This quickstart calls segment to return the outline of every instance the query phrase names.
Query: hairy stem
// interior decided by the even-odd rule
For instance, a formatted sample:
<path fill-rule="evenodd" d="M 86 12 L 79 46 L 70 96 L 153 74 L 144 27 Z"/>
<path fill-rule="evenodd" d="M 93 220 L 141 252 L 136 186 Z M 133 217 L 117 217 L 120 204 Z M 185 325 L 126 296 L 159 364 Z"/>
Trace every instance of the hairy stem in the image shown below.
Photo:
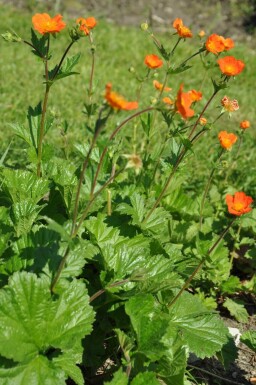
<path fill-rule="evenodd" d="M 109 138 L 108 142 L 112 141 L 113 139 L 125 124 L 132 120 L 134 118 L 144 113 L 149 111 L 154 110 L 154 107 L 148 107 L 143 110 L 137 112 L 132 115 L 124 120 L 120 125 L 116 127 L 116 128 L 112 133 Z M 92 185 L 91 192 L 91 196 L 93 196 L 97 181 L 99 173 L 103 163 L 103 161 L 108 149 L 108 145 L 106 145 L 102 152 L 98 166 L 96 172 Z"/>
<path fill-rule="evenodd" d="M 206 185 L 202 199 L 200 207 L 200 216 L 199 227 L 201 230 L 203 219 L 203 213 L 206 197 L 208 193 L 216 168 L 216 166 L 214 166 L 211 172 Z M 215 162 L 218 162 L 221 158 L 224 152 L 224 149 L 222 149 L 220 153 Z"/>
<path fill-rule="evenodd" d="M 44 132 L 45 124 L 45 120 L 47 108 L 48 99 L 50 88 L 50 86 L 48 82 L 49 78 L 48 63 L 48 58 L 50 43 L 50 35 L 48 35 L 47 42 L 47 47 L 46 56 L 44 57 L 45 71 L 45 77 L 46 81 L 45 88 L 45 92 L 42 110 L 41 122 L 40 123 L 38 135 L 37 148 L 37 176 L 40 177 L 41 175 L 42 151 Z"/>
<path fill-rule="evenodd" d="M 51 79 L 50 80 L 50 81 L 54 81 L 54 80 L 58 74 L 59 71 L 68 52 L 74 43 L 74 41 L 71 41 L 71 42 L 66 49 L 56 69 L 55 70 L 53 75 Z"/>

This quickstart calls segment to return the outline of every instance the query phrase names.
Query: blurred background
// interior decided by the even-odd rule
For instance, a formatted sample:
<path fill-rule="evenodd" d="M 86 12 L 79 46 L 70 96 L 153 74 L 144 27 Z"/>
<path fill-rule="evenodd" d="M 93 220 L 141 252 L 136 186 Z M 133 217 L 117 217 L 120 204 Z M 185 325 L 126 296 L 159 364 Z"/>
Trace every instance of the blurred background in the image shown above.
<path fill-rule="evenodd" d="M 138 25 L 145 19 L 156 28 L 163 30 L 167 29 L 174 18 L 181 17 L 185 20 L 186 24 L 192 27 L 208 29 L 207 33 L 213 32 L 220 34 L 227 34 L 237 41 L 242 41 L 246 40 L 255 46 L 255 39 L 253 39 L 256 25 L 256 0 L 182 0 L 180 1 L 174 0 L 70 0 L 0 0 L 0 4 L 6 4 L 25 9 L 31 12 L 47 12 L 60 13 L 72 17 L 76 17 L 82 14 L 86 15 L 92 13 L 99 18 L 103 18 L 118 24 L 125 25 Z"/>

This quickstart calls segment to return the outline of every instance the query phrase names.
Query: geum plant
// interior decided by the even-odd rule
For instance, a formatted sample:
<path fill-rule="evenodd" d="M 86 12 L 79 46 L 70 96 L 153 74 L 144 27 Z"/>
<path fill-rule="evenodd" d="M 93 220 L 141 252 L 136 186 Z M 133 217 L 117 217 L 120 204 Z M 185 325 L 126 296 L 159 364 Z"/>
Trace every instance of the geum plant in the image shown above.
<path fill-rule="evenodd" d="M 31 40 L 24 40 L 16 34 L 7 33 L 2 36 L 8 41 L 26 43 L 43 64 L 45 93 L 42 101 L 34 107 L 29 107 L 27 124 L 12 124 L 16 134 L 25 141 L 29 161 L 15 169 L 2 165 L 1 171 L 0 314 L 0 384 L 59 385 L 67 383 L 85 384 L 108 383 L 119 385 L 158 384 L 187 384 L 187 362 L 190 352 L 201 358 L 218 355 L 224 364 L 229 363 L 225 354 L 231 341 L 228 331 L 217 313 L 206 306 L 207 302 L 190 289 L 193 278 L 214 280 L 214 271 L 218 275 L 225 273 L 224 281 L 229 277 L 232 263 L 224 238 L 234 222 L 251 211 L 252 198 L 241 191 L 226 195 L 228 215 L 220 200 L 218 212 L 209 211 L 209 190 L 216 168 L 238 139 L 237 135 L 222 130 L 218 134 L 220 149 L 199 200 L 185 194 L 183 188 L 186 166 L 197 149 L 197 143 L 235 105 L 228 97 L 222 99 L 222 111 L 216 118 L 205 117 L 208 108 L 221 90 L 230 86 L 233 77 L 243 72 L 244 62 L 224 53 L 234 46 L 233 40 L 214 34 L 201 41 L 199 49 L 179 65 L 174 65 L 177 46 L 193 36 L 191 30 L 179 18 L 172 23 L 175 31 L 170 38 L 173 48 L 165 47 L 144 23 L 141 27 L 152 39 L 158 55 L 149 53 L 144 60 L 145 76 L 139 75 L 134 68 L 129 70 L 138 80 L 137 101 L 129 101 L 114 91 L 111 83 L 106 84 L 104 100 L 95 100 L 94 77 L 97 64 L 93 30 L 97 23 L 93 17 L 78 19 L 75 26 L 69 30 L 70 41 L 56 66 L 50 66 L 54 56 L 53 40 L 66 26 L 60 14 L 52 18 L 47 14 L 35 14 L 32 19 Z M 46 143 L 47 133 L 55 124 L 48 111 L 48 105 L 56 82 L 77 73 L 73 70 L 81 55 L 67 56 L 73 45 L 83 37 L 87 37 L 91 52 L 91 66 L 85 105 L 86 120 L 90 141 L 75 144 L 72 158 L 67 158 L 51 144 Z M 181 81 L 175 96 L 170 93 L 169 80 L 187 71 L 199 70 L 188 64 L 198 55 L 207 74 L 212 69 L 212 94 L 200 110 L 198 106 L 203 99 L 203 91 L 194 89 L 187 91 L 188 86 Z M 144 86 L 151 81 L 158 97 L 153 97 L 147 106 L 139 109 Z M 129 130 L 133 130 L 135 141 L 131 146 Z M 163 78 L 163 84 L 153 76 L 158 72 Z M 248 128 L 248 123 L 243 122 L 241 128 Z M 127 115 L 120 123 L 120 116 Z"/>

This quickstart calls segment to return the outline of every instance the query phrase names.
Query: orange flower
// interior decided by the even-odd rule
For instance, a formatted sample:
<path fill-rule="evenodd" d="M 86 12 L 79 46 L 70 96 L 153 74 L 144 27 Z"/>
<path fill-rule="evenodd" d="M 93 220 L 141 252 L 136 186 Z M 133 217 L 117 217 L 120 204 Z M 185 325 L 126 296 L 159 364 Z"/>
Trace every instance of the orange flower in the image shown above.
<path fill-rule="evenodd" d="M 220 58 L 217 62 L 219 65 L 220 69 L 222 73 L 228 76 L 233 76 L 237 75 L 242 72 L 245 66 L 244 62 L 243 62 L 240 60 L 238 60 L 232 56 L 227 56 L 223 58 Z"/>
<path fill-rule="evenodd" d="M 224 96 L 221 101 L 222 106 L 224 107 L 223 110 L 225 110 L 229 112 L 233 112 L 239 109 L 239 105 L 237 99 L 231 100 L 226 96 Z"/>
<path fill-rule="evenodd" d="M 199 120 L 200 125 L 204 126 L 205 125 L 207 124 L 207 119 L 203 117 L 202 116 Z"/>
<path fill-rule="evenodd" d="M 175 104 L 173 103 L 175 102 L 168 97 L 164 97 L 162 100 L 165 104 L 171 105 Z"/>
<path fill-rule="evenodd" d="M 220 142 L 220 144 L 224 149 L 229 150 L 230 150 L 233 144 L 236 143 L 237 139 L 238 139 L 236 135 L 232 133 L 228 133 L 227 131 L 220 131 L 218 135 L 218 138 Z"/>
<path fill-rule="evenodd" d="M 163 87 L 163 84 L 156 80 L 153 80 L 153 84 L 156 89 L 160 91 L 169 91 L 172 89 L 168 87 Z"/>
<path fill-rule="evenodd" d="M 191 90 L 188 92 L 190 96 L 194 103 L 195 100 L 196 101 L 200 101 L 202 98 L 202 92 L 198 91 L 197 91 L 193 89 L 194 90 Z"/>
<path fill-rule="evenodd" d="M 125 100 L 122 96 L 112 91 L 112 85 L 113 84 L 109 83 L 106 85 L 105 98 L 106 100 L 111 107 L 116 110 L 130 110 L 137 109 L 138 107 L 138 103 L 137 101 L 129 102 Z"/>
<path fill-rule="evenodd" d="M 173 26 L 176 30 L 179 36 L 183 38 L 191 38 L 193 35 L 191 31 L 188 27 L 184 26 L 182 19 L 178 18 L 176 18 L 173 23 Z"/>
<path fill-rule="evenodd" d="M 193 98 L 192 100 L 191 95 L 189 92 L 185 93 L 183 91 L 183 84 L 181 84 L 178 92 L 175 104 L 177 112 L 180 113 L 183 118 L 186 119 L 191 117 L 194 116 L 194 109 L 193 111 L 190 107 L 193 102 Z"/>
<path fill-rule="evenodd" d="M 76 20 L 76 23 L 80 25 L 80 28 L 78 28 L 86 34 L 84 35 L 89 35 L 90 30 L 94 28 L 96 26 L 97 22 L 95 18 L 94 17 L 82 18 L 81 17 Z"/>
<path fill-rule="evenodd" d="M 209 36 L 205 44 L 207 51 L 211 52 L 214 54 L 218 54 L 221 52 L 229 50 L 234 47 L 234 43 L 232 39 L 230 38 L 225 39 L 224 37 L 216 34 L 213 34 Z"/>
<path fill-rule="evenodd" d="M 36 14 L 32 17 L 32 21 L 34 29 L 40 33 L 42 34 L 51 33 L 55 33 L 59 32 L 63 29 L 64 29 L 66 25 L 67 24 L 62 21 L 62 16 L 59 14 L 52 18 L 46 13 L 42 13 L 44 14 Z"/>
<path fill-rule="evenodd" d="M 253 200 L 251 196 L 246 196 L 245 192 L 236 192 L 233 196 L 229 194 L 226 195 L 226 201 L 228 208 L 229 213 L 238 216 L 240 216 L 251 211 L 253 209 L 249 206 L 253 203 Z"/>
<path fill-rule="evenodd" d="M 225 52 L 226 51 L 227 51 L 233 48 L 235 44 L 234 45 L 234 41 L 230 38 L 228 38 L 224 39 Z"/>
<path fill-rule="evenodd" d="M 240 128 L 244 130 L 250 127 L 250 122 L 248 120 L 244 120 L 240 122 Z"/>
<path fill-rule="evenodd" d="M 153 69 L 159 68 L 163 65 L 163 61 L 156 55 L 154 54 L 150 54 L 145 57 L 144 62 L 148 68 Z"/>

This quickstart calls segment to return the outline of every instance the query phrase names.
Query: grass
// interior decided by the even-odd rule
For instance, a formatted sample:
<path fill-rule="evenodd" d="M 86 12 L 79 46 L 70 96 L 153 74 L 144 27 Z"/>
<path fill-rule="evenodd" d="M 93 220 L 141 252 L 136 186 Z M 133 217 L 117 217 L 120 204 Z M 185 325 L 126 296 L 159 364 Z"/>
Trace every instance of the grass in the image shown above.
<path fill-rule="evenodd" d="M 145 75 L 146 71 L 143 61 L 146 54 L 158 52 L 149 36 L 137 27 L 120 27 L 100 19 L 94 35 L 96 46 L 96 68 L 94 84 L 95 100 L 103 100 L 104 89 L 106 82 L 112 82 L 114 90 L 121 93 L 130 100 L 135 100 L 138 85 L 136 79 L 128 70 L 132 65 L 139 74 Z M 0 75 L 2 81 L 1 86 L 2 102 L 1 129 L 0 136 L 2 152 L 7 148 L 12 136 L 12 132 L 9 126 L 11 122 L 23 122 L 26 118 L 26 112 L 29 105 L 34 106 L 42 99 L 44 88 L 42 81 L 43 65 L 29 51 L 29 47 L 24 45 L 7 43 L 1 40 Z M 71 55 L 81 51 L 82 56 L 76 68 L 80 75 L 71 77 L 55 84 L 50 96 L 50 110 L 56 117 L 56 124 L 50 135 L 51 139 L 61 144 L 62 137 L 61 133 L 65 121 L 69 123 L 68 138 L 71 144 L 76 140 L 86 140 L 87 133 L 85 129 L 85 116 L 82 112 L 86 98 L 90 72 L 91 58 L 87 39 L 82 39 L 72 47 Z M 220 103 L 220 99 L 226 94 L 231 98 L 238 100 L 240 108 L 230 119 L 226 118 L 220 121 L 209 135 L 216 139 L 216 132 L 220 130 L 239 130 L 239 121 L 246 119 L 251 121 L 252 127 L 246 136 L 244 145 L 240 155 L 245 157 L 248 168 L 248 160 L 251 165 L 256 164 L 255 152 L 256 132 L 254 127 L 255 113 L 254 85 L 256 81 L 256 74 L 254 69 L 256 52 L 244 44 L 237 43 L 231 54 L 245 61 L 246 65 L 244 72 L 232 81 L 231 89 L 221 91 L 212 106 L 212 111 L 217 115 L 216 108 Z M 14 9 L 8 6 L 1 6 L 2 21 L 1 34 L 14 27 L 15 31 L 25 39 L 30 39 L 31 14 L 25 11 Z M 180 83 L 184 82 L 185 91 L 192 88 L 199 89 L 204 76 L 204 70 L 198 56 L 189 63 L 195 67 L 190 71 L 169 77 L 168 85 L 172 87 L 175 95 Z M 180 43 L 174 58 L 176 64 L 182 61 L 200 47 L 197 36 L 193 40 Z M 68 30 L 59 35 L 57 39 L 52 41 L 52 48 L 54 52 L 53 67 L 60 58 L 69 41 Z M 195 176 L 202 171 L 204 167 L 208 168 L 209 153 L 204 149 L 210 144 L 205 136 L 199 145 L 202 161 L 198 169 L 195 164 L 191 171 Z M 151 101 L 150 96 L 154 95 L 151 80 L 143 89 L 140 103 L 141 107 L 149 105 Z M 171 49 L 175 43 L 177 38 L 172 35 L 173 31 L 170 26 L 170 32 L 158 36 L 166 48 Z M 200 103 L 202 107 L 213 90 L 209 74 L 202 89 L 204 97 Z M 159 70 L 158 80 L 163 81 L 163 71 Z M 69 28 L 75 20 L 68 20 Z M 209 60 L 215 60 L 214 56 L 209 54 Z M 211 74 L 219 73 L 217 69 Z"/>

